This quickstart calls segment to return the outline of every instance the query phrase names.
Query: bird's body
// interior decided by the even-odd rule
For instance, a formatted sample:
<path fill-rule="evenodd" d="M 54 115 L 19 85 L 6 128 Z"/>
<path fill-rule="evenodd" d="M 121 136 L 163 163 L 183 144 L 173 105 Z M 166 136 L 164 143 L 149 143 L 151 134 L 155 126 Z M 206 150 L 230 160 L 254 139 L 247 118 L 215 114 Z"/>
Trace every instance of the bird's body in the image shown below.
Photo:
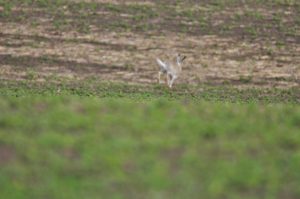
<path fill-rule="evenodd" d="M 179 53 L 176 57 L 176 62 L 165 62 L 161 60 L 158 57 L 156 60 L 160 68 L 159 67 L 158 78 L 160 84 L 161 82 L 161 76 L 162 74 L 166 74 L 167 76 L 167 82 L 169 87 L 172 88 L 173 83 L 175 79 L 177 79 L 180 74 L 182 70 L 182 66 L 181 65 L 183 61 L 186 57 L 181 57 Z"/>

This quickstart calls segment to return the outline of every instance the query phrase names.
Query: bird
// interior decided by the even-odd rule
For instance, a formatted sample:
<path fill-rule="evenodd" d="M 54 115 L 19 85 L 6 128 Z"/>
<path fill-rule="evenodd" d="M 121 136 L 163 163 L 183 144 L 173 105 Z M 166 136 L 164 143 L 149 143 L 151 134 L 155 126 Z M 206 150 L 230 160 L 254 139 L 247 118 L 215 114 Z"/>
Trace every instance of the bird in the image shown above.
<path fill-rule="evenodd" d="M 178 77 L 182 71 L 182 64 L 183 62 L 186 58 L 186 56 L 183 56 L 179 54 L 177 54 L 175 58 L 176 61 L 169 61 L 165 62 L 158 58 L 156 58 L 156 61 L 159 66 L 158 78 L 158 82 L 161 83 L 161 75 L 165 74 L 167 77 L 167 83 L 170 89 L 171 88 L 172 88 L 174 82 Z"/>

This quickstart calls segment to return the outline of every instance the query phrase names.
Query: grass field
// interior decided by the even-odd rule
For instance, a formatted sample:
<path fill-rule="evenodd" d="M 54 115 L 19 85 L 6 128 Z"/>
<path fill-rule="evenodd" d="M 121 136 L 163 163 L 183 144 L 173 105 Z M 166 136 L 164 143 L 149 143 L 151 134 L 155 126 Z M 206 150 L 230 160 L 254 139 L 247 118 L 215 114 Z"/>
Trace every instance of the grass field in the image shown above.
<path fill-rule="evenodd" d="M 0 198 L 15 199 L 65 198 L 158 199 L 206 198 L 211 199 L 300 199 L 300 78 L 300 3 L 296 0 L 219 0 L 213 1 L 175 0 L 122 1 L 106 0 L 0 0 Z M 165 85 L 157 85 L 155 57 L 168 58 L 175 52 L 179 52 L 187 56 L 182 75 L 171 90 Z"/>
<path fill-rule="evenodd" d="M 300 137 L 299 131 L 300 125 L 299 89 L 255 89 L 241 90 L 230 87 L 203 87 L 190 90 L 182 87 L 172 92 L 162 87 L 129 85 L 110 83 L 63 84 L 59 85 L 51 84 L 43 85 L 29 82 L 1 84 L 0 111 L 0 194 L 4 198 L 187 198 L 298 198 L 300 194 L 299 190 L 300 176 L 298 171 L 300 160 Z"/>

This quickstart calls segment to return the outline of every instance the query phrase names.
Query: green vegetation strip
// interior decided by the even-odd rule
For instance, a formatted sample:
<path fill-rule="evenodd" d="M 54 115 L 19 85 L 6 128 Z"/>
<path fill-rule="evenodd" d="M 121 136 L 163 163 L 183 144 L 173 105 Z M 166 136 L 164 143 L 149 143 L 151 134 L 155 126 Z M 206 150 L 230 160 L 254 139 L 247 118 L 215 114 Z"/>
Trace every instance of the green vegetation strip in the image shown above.
<path fill-rule="evenodd" d="M 117 199 L 126 198 L 240 198 L 300 198 L 299 188 L 300 182 L 299 166 L 300 162 L 300 106 L 293 103 L 256 103 L 252 102 L 238 103 L 231 103 L 230 98 L 222 96 L 221 88 L 208 100 L 202 97 L 193 98 L 190 94 L 182 94 L 185 88 L 178 88 L 173 96 L 157 97 L 165 89 L 148 87 L 142 92 L 140 87 L 117 84 L 99 84 L 89 90 L 87 86 L 66 86 L 57 94 L 57 88 L 51 84 L 45 87 L 34 85 L 12 84 L 0 87 L 0 188 L 1 198 L 19 199 L 28 198 L 113 198 Z M 249 95 L 257 93 L 261 91 L 248 91 Z M 233 89 L 223 89 L 223 92 L 232 92 Z M 242 99 L 231 93 L 232 98 Z M 285 91 L 285 96 L 290 93 L 295 91 Z M 282 91 L 270 91 L 274 94 Z"/>
<path fill-rule="evenodd" d="M 240 89 L 227 85 L 220 85 L 216 86 L 206 85 L 205 84 L 196 86 L 182 84 L 170 89 L 164 85 L 152 84 L 154 85 L 143 85 L 118 83 L 100 82 L 95 80 L 77 81 L 64 81 L 60 80 L 56 83 L 51 82 L 43 83 L 39 83 L 32 81 L 22 81 L 18 82 L 10 81 L 4 81 L 0 82 L 0 96 L 14 96 L 19 97 L 36 95 L 49 96 L 76 96 L 87 97 L 114 98 L 126 98 L 137 101 L 160 99 L 176 100 L 190 102 L 203 101 L 212 101 L 250 103 L 256 102 L 261 103 L 276 103 L 299 104 L 300 100 L 300 88 L 278 89 L 280 88 L 248 88 Z"/>
<path fill-rule="evenodd" d="M 73 96 L 55 96 L 51 97 L 39 96 L 21 98 L 2 97 L 0 101 L 1 114 L 0 119 L 0 140 L 1 168 L 0 172 L 1 194 L 3 198 L 80 198 L 88 196 L 90 198 L 174 198 L 197 198 L 201 196 L 207 198 L 219 198 L 224 197 L 245 198 L 266 197 L 273 198 L 279 194 L 292 194 L 299 197 L 299 188 L 300 176 L 298 172 L 300 160 L 299 150 L 300 142 L 299 126 L 300 122 L 300 108 L 286 105 L 228 104 L 206 102 L 185 104 L 173 101 L 159 100 L 137 103 L 130 100 L 118 99 L 81 98 Z"/>

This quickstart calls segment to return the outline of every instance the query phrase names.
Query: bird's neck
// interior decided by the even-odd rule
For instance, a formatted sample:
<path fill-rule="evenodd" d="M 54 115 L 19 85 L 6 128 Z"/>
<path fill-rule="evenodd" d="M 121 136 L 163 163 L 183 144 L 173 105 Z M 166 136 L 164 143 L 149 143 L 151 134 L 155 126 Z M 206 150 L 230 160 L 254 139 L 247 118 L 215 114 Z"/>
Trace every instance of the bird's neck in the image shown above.
<path fill-rule="evenodd" d="M 179 69 L 180 72 L 182 70 L 182 66 L 180 62 L 178 61 L 177 60 L 177 65 Z"/>

